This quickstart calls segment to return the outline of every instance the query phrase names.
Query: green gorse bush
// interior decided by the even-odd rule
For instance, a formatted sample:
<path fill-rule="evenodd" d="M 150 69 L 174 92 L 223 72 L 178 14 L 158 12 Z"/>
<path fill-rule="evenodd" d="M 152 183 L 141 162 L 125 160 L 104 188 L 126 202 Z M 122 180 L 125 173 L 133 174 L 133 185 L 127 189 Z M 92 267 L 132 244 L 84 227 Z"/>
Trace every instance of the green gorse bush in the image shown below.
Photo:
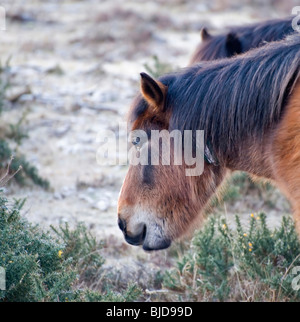
<path fill-rule="evenodd" d="M 92 280 L 103 279 L 103 283 L 110 282 L 101 276 L 101 267 L 105 262 L 100 253 L 104 243 L 98 241 L 88 232 L 86 227 L 80 223 L 72 230 L 66 224 L 52 230 L 52 234 L 48 232 L 43 232 L 39 226 L 31 224 L 19 214 L 25 201 L 15 201 L 11 203 L 0 193 L 0 267 L 6 271 L 6 290 L 0 290 L 0 302 L 58 302 L 81 301 L 132 301 L 137 299 L 141 292 L 138 286 L 134 284 L 129 284 L 127 289 L 122 292 L 110 288 L 110 285 L 102 285 L 102 289 L 107 289 L 107 291 L 89 289 L 83 286 Z"/>
<path fill-rule="evenodd" d="M 51 227 L 54 232 L 65 245 L 64 250 L 62 256 L 66 259 L 72 259 L 73 265 L 76 266 L 82 281 L 90 281 L 98 276 L 99 269 L 105 262 L 103 258 L 100 253 L 102 248 L 104 244 L 102 241 L 98 242 L 95 237 L 91 235 L 87 228 L 83 223 L 79 223 L 75 229 L 70 229 L 68 223 L 66 223 L 56 228 L 52 225 Z"/>
<path fill-rule="evenodd" d="M 268 228 L 265 214 L 262 213 L 256 216 L 252 214 L 247 229 L 242 226 L 238 217 L 235 218 L 235 228 L 229 228 L 225 219 L 213 217 L 208 219 L 203 229 L 195 235 L 189 251 L 177 262 L 177 268 L 167 272 L 164 277 L 164 286 L 177 293 L 179 299 L 215 301 L 300 301 L 300 291 L 293 288 L 292 280 L 296 277 L 291 273 L 293 267 L 300 266 L 300 245 L 293 221 L 290 217 L 284 217 L 279 228 L 272 230 Z"/>
<path fill-rule="evenodd" d="M 36 226 L 30 225 L 19 213 L 25 201 L 15 201 L 10 205 L 6 199 L 1 193 L 0 198 L 0 266 L 4 268 L 6 272 L 6 290 L 0 291 L 0 301 L 58 301 L 75 300 L 79 298 L 79 293 L 73 290 L 72 286 L 77 277 L 76 272 L 72 267 L 72 261 L 69 259 L 63 261 L 59 253 L 64 250 L 64 245 L 53 239 L 50 235 L 43 232 Z"/>

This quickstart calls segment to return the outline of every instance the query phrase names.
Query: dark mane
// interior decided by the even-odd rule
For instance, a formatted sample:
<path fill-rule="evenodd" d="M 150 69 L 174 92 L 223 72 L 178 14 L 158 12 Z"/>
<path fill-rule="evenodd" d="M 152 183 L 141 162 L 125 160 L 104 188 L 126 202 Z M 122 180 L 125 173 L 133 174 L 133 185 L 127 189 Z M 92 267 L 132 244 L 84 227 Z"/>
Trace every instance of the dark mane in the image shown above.
<path fill-rule="evenodd" d="M 212 145 L 217 153 L 225 157 L 233 153 L 240 144 L 241 140 L 248 138 L 255 140 L 261 138 L 265 131 L 270 129 L 279 122 L 281 116 L 289 94 L 299 77 L 300 51 L 300 35 L 297 34 L 284 41 L 271 43 L 263 47 L 248 52 L 233 59 L 226 59 L 194 66 L 186 69 L 180 73 L 164 77 L 159 80 L 168 85 L 167 108 L 173 109 L 170 124 L 170 129 L 191 130 L 204 130 L 206 138 L 210 140 Z"/>
<path fill-rule="evenodd" d="M 229 34 L 234 35 L 240 44 L 237 53 L 243 53 L 251 49 L 259 47 L 268 42 L 282 40 L 287 36 L 295 32 L 292 27 L 292 19 L 295 17 L 289 17 L 282 19 L 276 19 L 257 23 L 246 26 L 236 27 L 232 27 L 228 29 L 227 33 L 222 34 L 211 37 L 200 44 L 195 52 L 191 61 L 193 63 L 205 60 L 212 60 L 229 57 L 235 54 L 234 50 L 228 50 L 227 46 L 228 36 Z M 231 44 L 235 47 L 237 44 Z"/>

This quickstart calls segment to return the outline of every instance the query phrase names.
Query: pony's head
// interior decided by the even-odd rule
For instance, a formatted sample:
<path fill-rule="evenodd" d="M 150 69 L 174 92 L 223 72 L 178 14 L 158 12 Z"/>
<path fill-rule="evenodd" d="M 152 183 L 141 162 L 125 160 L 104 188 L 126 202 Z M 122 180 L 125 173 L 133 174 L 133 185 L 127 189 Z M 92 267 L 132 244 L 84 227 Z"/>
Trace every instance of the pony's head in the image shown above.
<path fill-rule="evenodd" d="M 190 65 L 203 61 L 209 61 L 229 57 L 242 53 L 242 44 L 240 40 L 235 32 L 230 32 L 226 34 L 216 35 L 212 35 L 208 32 L 206 28 L 202 28 L 200 36 L 201 36 L 201 41 L 193 55 L 191 60 Z"/>
<path fill-rule="evenodd" d="M 223 172 L 219 171 L 220 168 L 213 165 L 205 164 L 203 173 L 198 176 L 187 176 L 187 166 L 184 162 L 179 166 L 175 161 L 176 155 L 174 154 L 175 144 L 170 144 L 170 163 L 166 164 L 164 158 L 162 144 L 164 135 L 168 136 L 170 132 L 170 119 L 172 112 L 172 108 L 169 104 L 168 95 L 168 86 L 160 81 L 156 81 L 146 74 L 141 73 L 141 93 L 134 102 L 129 113 L 129 122 L 131 133 L 131 149 L 134 155 L 144 156 L 143 161 L 135 165 L 131 163 L 120 192 L 118 204 L 118 224 L 124 235 L 127 242 L 133 245 L 143 245 L 144 250 L 157 250 L 169 247 L 172 241 L 190 232 L 201 217 L 201 211 L 208 201 L 223 177 Z M 154 139 L 155 131 L 163 134 L 158 141 Z M 175 153 L 182 156 L 184 146 Z M 157 157 L 154 165 L 152 156 Z"/>
<path fill-rule="evenodd" d="M 128 242 L 135 245 L 143 245 L 144 250 L 156 250 L 168 247 L 173 240 L 182 236 L 189 232 L 197 221 L 202 219 L 203 210 L 226 174 L 226 169 L 246 171 L 252 174 L 272 178 L 273 163 L 264 154 L 268 150 L 264 142 L 273 140 L 273 133 L 282 118 L 284 108 L 292 90 L 299 78 L 300 44 L 300 35 L 296 34 L 280 42 L 273 42 L 232 59 L 226 59 L 189 67 L 183 71 L 165 76 L 157 81 L 145 74 L 141 75 L 141 93 L 132 105 L 129 116 L 133 157 L 120 194 L 118 206 L 119 224 Z M 198 147 L 197 138 L 199 129 L 204 131 L 202 153 L 203 171 L 192 175 L 190 169 L 193 164 L 186 155 L 197 158 Z M 169 145 L 170 154 L 163 152 L 163 138 L 177 130 L 185 136 Z M 192 132 L 192 148 L 185 140 L 187 130 Z M 157 139 L 157 132 L 162 133 L 162 138 Z M 169 154 L 170 162 L 166 161 Z"/>

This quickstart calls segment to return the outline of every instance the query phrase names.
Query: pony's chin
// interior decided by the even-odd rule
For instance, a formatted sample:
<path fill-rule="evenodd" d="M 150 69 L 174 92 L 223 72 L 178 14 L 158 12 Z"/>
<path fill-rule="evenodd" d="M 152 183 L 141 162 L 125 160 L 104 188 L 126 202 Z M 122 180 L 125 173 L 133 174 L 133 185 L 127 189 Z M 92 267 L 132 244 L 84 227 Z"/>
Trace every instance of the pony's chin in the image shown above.
<path fill-rule="evenodd" d="M 147 243 L 147 239 L 146 239 L 143 244 L 143 249 L 146 251 L 156 251 L 166 249 L 170 247 L 172 242 L 171 240 L 167 239 L 160 239 L 156 241 L 148 242 Z"/>

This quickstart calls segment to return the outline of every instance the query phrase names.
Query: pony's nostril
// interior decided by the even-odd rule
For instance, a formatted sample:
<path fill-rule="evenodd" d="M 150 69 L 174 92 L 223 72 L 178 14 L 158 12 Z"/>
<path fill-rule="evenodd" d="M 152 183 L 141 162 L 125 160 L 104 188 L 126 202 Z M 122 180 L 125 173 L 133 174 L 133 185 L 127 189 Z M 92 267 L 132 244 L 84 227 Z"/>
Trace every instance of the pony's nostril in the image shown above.
<path fill-rule="evenodd" d="M 118 225 L 121 231 L 124 232 L 126 228 L 126 224 L 125 220 L 123 220 L 119 218 L 118 221 Z"/>

